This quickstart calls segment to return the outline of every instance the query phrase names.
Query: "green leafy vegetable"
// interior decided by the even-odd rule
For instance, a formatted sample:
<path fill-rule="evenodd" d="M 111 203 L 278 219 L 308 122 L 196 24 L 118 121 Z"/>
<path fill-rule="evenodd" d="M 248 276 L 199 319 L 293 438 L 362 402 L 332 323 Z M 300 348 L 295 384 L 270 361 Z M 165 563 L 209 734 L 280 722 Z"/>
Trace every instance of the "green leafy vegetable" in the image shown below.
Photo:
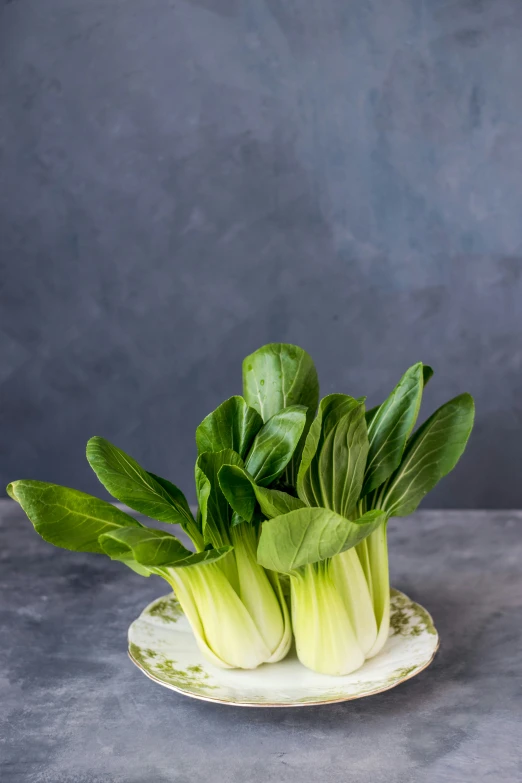
<path fill-rule="evenodd" d="M 304 502 L 284 492 L 259 486 L 244 468 L 233 465 L 225 465 L 220 469 L 218 477 L 220 485 L 224 494 L 234 511 L 243 519 L 250 522 L 252 520 L 257 500 L 261 511 L 267 518 L 272 518 L 288 512 L 305 506 Z"/>
<path fill-rule="evenodd" d="M 421 403 L 423 385 L 423 363 L 417 363 L 407 370 L 391 394 L 383 404 L 377 408 L 368 425 L 369 449 L 364 481 L 361 495 L 365 495 L 383 483 L 399 465 L 408 437 L 415 424 Z"/>
<path fill-rule="evenodd" d="M 175 485 L 144 470 L 135 460 L 120 449 L 101 437 L 93 437 L 88 441 L 86 451 L 87 460 L 102 484 L 112 496 L 132 509 L 159 521 L 178 524 L 192 537 L 198 537 L 197 526 L 184 495 Z"/>
<path fill-rule="evenodd" d="M 215 546 L 226 545 L 230 543 L 229 532 L 232 514 L 232 510 L 225 497 L 219 485 L 218 476 L 220 470 L 223 465 L 244 465 L 241 457 L 235 452 L 229 449 L 218 452 L 207 452 L 199 455 L 196 465 L 196 486 L 202 521 L 202 526 L 205 543 L 211 543 Z"/>
<path fill-rule="evenodd" d="M 329 675 L 349 674 L 382 649 L 389 635 L 390 601 L 387 537 L 388 519 L 412 513 L 429 490 L 456 465 L 464 450 L 473 425 L 474 400 L 466 393 L 445 404 L 414 432 L 424 388 L 434 371 L 420 362 L 409 367 L 384 403 L 365 412 L 365 398 L 332 393 L 320 401 L 316 368 L 306 351 L 284 343 L 264 346 L 243 361 L 243 396 L 233 396 L 220 405 L 197 427 L 195 479 L 198 510 L 194 518 L 183 493 L 173 483 L 142 468 L 137 461 L 103 438 L 93 437 L 87 444 L 87 460 L 105 488 L 127 507 L 158 521 L 179 524 L 191 539 L 194 552 L 169 531 L 148 527 L 111 504 L 69 488 L 36 481 L 16 481 L 9 485 L 8 494 L 21 505 L 38 533 L 47 541 L 63 548 L 107 555 L 143 576 L 162 576 L 174 590 L 203 654 L 214 664 L 225 668 L 251 668 L 283 659 L 291 646 L 293 625 L 297 654 L 304 666 Z M 290 595 L 293 622 L 285 599 Z"/>
<path fill-rule="evenodd" d="M 138 528 L 131 527 L 117 530 L 102 534 L 99 538 L 99 542 L 105 554 L 115 559 L 130 557 L 141 565 L 152 567 L 167 566 L 184 567 L 197 564 L 214 562 L 220 559 L 232 551 L 232 547 L 228 546 L 194 553 L 187 549 L 173 536 L 165 531 L 142 527 Z"/>
<path fill-rule="evenodd" d="M 462 394 L 439 408 L 419 429 L 412 437 L 409 442 L 400 465 L 389 481 L 380 504 L 389 516 L 406 516 L 414 511 L 424 496 L 437 484 L 439 480 L 453 469 L 463 452 L 472 429 L 474 417 L 474 405 L 472 397 L 468 394 Z"/>
<path fill-rule="evenodd" d="M 297 478 L 297 487 L 299 495 L 311 505 L 319 503 L 315 491 L 320 497 L 321 491 L 318 481 L 314 492 L 313 477 L 310 469 L 313 461 L 322 444 L 335 425 L 349 412 L 361 405 L 360 401 L 343 394 L 331 394 L 321 400 L 317 414 L 310 428 L 305 441 Z"/>
<path fill-rule="evenodd" d="M 39 533 L 48 541 L 65 548 L 106 554 L 144 576 L 155 574 L 164 578 L 174 590 L 191 625 L 199 647 L 208 659 L 217 666 L 248 668 L 279 660 L 287 654 L 291 641 L 290 617 L 276 574 L 269 578 L 256 559 L 257 534 L 254 527 L 246 524 L 231 528 L 232 510 L 222 494 L 217 477 L 221 465 L 242 465 L 243 461 L 237 453 L 229 449 L 218 453 L 202 453 L 196 468 L 197 489 L 201 505 L 202 532 L 193 518 L 184 523 L 198 551 L 191 552 L 174 536 L 166 531 L 149 528 L 110 504 L 74 490 L 32 481 L 18 481 L 8 486 L 9 494 L 21 504 Z M 141 511 L 147 510 L 165 521 L 175 521 L 170 508 L 177 514 L 188 508 L 181 492 L 169 482 L 144 471 L 137 462 L 106 441 L 98 438 L 90 441 L 88 452 L 92 464 L 103 483 L 121 499 Z"/>
<path fill-rule="evenodd" d="M 322 508 L 302 508 L 265 522 L 262 527 L 258 550 L 258 561 L 266 568 L 284 573 L 290 573 L 304 565 L 314 563 L 332 557 L 357 544 L 379 526 L 385 519 L 385 513 L 376 510 L 368 512 L 357 520 L 351 521 L 330 510 Z"/>
<path fill-rule="evenodd" d="M 409 439 L 400 464 L 395 471 L 383 484 L 362 500 L 363 507 L 369 507 L 368 503 L 385 511 L 387 517 L 407 515 L 416 509 L 421 499 L 455 466 L 463 452 L 471 431 L 474 417 L 474 404 L 470 395 L 464 394 L 445 404 L 428 419 Z M 371 591 L 378 631 L 376 642 L 366 656 L 371 658 L 381 650 L 388 636 L 390 599 L 389 595 L 388 552 L 386 540 L 386 524 L 375 531 L 356 547 Z"/>
<path fill-rule="evenodd" d="M 424 364 L 422 366 L 423 384 L 424 388 L 433 376 L 434 372 L 431 366 Z M 368 428 L 369 428 L 373 418 L 379 410 L 380 406 L 378 405 L 371 409 L 366 412 L 366 419 Z"/>
<path fill-rule="evenodd" d="M 426 386 L 429 381 L 433 376 L 434 372 L 431 366 L 424 364 L 423 365 L 423 383 L 424 387 Z"/>
<path fill-rule="evenodd" d="M 302 406 L 291 406 L 275 414 L 269 419 L 256 436 L 251 449 L 246 460 L 245 466 L 249 473 L 260 486 L 267 486 L 277 479 L 281 475 L 288 464 L 297 446 L 306 423 L 306 409 Z"/>
<path fill-rule="evenodd" d="M 317 375 L 312 359 L 303 349 L 289 344 L 275 343 L 264 346 L 243 360 L 243 383 L 244 397 L 249 406 L 257 410 L 265 422 L 281 410 L 296 405 L 302 405 L 308 408 L 313 416 L 317 406 L 319 389 Z"/>
<path fill-rule="evenodd" d="M 233 396 L 224 402 L 203 420 L 196 430 L 196 442 L 199 453 L 208 452 L 218 452 L 228 449 L 236 451 L 244 460 L 254 438 L 263 425 L 263 420 L 257 411 L 249 406 L 241 396 Z"/>
<path fill-rule="evenodd" d="M 298 475 L 297 488 L 298 496 L 310 505 L 325 507 L 335 511 L 344 516 L 350 515 L 360 495 L 368 450 L 368 438 L 364 414 L 364 404 L 344 395 L 331 395 L 321 401 L 318 414 L 308 434 Z"/>
<path fill-rule="evenodd" d="M 319 384 L 316 370 L 313 361 L 307 352 L 297 346 L 283 343 L 273 343 L 264 346 L 245 358 L 243 362 L 243 394 L 248 405 L 257 410 L 265 422 L 281 410 L 296 405 L 301 405 L 307 408 L 306 422 L 300 441 L 286 470 L 286 477 L 290 485 L 294 485 L 301 453 L 305 438 L 316 411 L 319 398 Z"/>
<path fill-rule="evenodd" d="M 56 546 L 75 551 L 98 553 L 103 551 L 99 543 L 99 538 L 102 534 L 123 528 L 141 529 L 140 523 L 132 517 L 108 503 L 76 490 L 39 481 L 29 480 L 20 480 L 10 483 L 7 489 L 8 494 L 21 505 L 39 535 L 48 542 Z"/>

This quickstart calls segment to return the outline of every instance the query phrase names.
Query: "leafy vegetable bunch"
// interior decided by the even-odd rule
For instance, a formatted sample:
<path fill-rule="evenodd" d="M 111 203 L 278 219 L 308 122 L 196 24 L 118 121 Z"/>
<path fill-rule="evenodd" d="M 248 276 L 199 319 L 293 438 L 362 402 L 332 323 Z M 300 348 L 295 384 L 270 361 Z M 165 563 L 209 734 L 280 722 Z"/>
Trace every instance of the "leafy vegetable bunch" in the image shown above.
<path fill-rule="evenodd" d="M 339 676 L 354 671 L 383 648 L 389 629 L 390 600 L 386 530 L 389 517 L 410 515 L 424 496 L 458 463 L 473 426 L 474 406 L 471 396 L 463 393 L 441 407 L 414 432 L 424 387 L 433 373 L 431 368 L 419 362 L 408 369 L 385 402 L 366 412 L 364 399 L 333 393 L 320 400 L 317 373 L 309 354 L 289 344 L 268 344 L 243 361 L 243 396 L 233 396 L 206 417 L 196 430 L 197 457 L 195 475 L 198 510 L 194 517 L 182 492 L 169 481 L 143 469 L 136 461 L 103 438 L 95 437 L 87 443 L 87 459 L 103 486 L 120 502 L 151 519 L 180 525 L 194 545 L 194 553 L 167 531 L 148 527 L 109 503 L 69 488 L 26 479 L 9 484 L 7 493 L 20 504 L 44 540 L 67 549 L 105 554 L 145 576 L 163 576 L 173 589 L 189 621 L 200 649 L 213 664 L 227 668 L 252 668 L 282 659 L 289 651 L 293 632 L 300 662 L 316 671 Z M 291 622 L 283 587 L 290 582 Z"/>

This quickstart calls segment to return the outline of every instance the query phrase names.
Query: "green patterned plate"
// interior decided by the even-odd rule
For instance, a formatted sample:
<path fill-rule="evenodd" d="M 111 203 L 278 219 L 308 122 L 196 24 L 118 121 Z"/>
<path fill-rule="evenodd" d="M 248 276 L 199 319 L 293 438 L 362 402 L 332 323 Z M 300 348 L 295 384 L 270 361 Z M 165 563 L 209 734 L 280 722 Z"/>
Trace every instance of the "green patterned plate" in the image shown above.
<path fill-rule="evenodd" d="M 129 657 L 148 677 L 166 687 L 195 698 L 240 706 L 263 707 L 303 706 L 339 702 L 359 698 L 387 690 L 416 675 L 428 666 L 433 659 L 439 644 L 439 638 L 431 617 L 426 610 L 399 591 L 392 590 L 390 635 L 382 651 L 352 674 L 339 677 L 318 674 L 303 667 L 292 652 L 282 662 L 264 665 L 254 670 L 240 670 L 220 669 L 207 662 L 197 646 L 189 625 L 172 593 L 151 603 L 129 627 Z"/>

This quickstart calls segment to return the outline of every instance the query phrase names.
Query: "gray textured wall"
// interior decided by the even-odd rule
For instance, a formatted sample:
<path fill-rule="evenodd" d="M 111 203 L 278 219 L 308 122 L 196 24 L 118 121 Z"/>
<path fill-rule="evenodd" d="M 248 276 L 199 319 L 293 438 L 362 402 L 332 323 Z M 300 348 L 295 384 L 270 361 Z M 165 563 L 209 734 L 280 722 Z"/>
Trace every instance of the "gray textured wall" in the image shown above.
<path fill-rule="evenodd" d="M 377 0 L 373 2 L 265 0 L 1 0 L 0 9 L 0 227 L 2 261 L 1 394 L 1 482 L 28 476 L 95 491 L 97 485 L 83 457 L 84 442 L 92 434 L 102 434 L 181 485 L 192 499 L 193 430 L 203 415 L 239 388 L 241 356 L 267 341 L 285 340 L 302 344 L 317 360 L 324 392 L 345 391 L 380 401 L 407 365 L 420 359 L 436 367 L 427 395 L 430 408 L 465 389 L 477 396 L 478 419 L 471 446 L 458 470 L 430 497 L 429 506 L 522 507 L 522 91 L 522 4 L 517 0 Z"/>

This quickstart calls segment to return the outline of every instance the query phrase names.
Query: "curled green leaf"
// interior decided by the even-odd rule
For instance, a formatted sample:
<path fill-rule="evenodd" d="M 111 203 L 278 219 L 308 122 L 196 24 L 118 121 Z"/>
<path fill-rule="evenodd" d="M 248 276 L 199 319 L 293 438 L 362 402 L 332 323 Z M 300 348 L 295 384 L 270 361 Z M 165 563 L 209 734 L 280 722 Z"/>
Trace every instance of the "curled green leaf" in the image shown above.
<path fill-rule="evenodd" d="M 315 563 L 332 557 L 355 546 L 380 526 L 387 519 L 383 511 L 369 511 L 358 519 L 351 521 L 329 509 L 308 507 L 293 511 L 263 523 L 258 549 L 258 562 L 266 568 L 285 573 L 290 573 L 305 565 Z"/>
<path fill-rule="evenodd" d="M 319 397 L 319 382 L 314 364 L 308 353 L 298 346 L 284 343 L 272 343 L 262 347 L 243 360 L 243 394 L 248 405 L 257 410 L 265 422 L 282 409 L 297 405 L 305 406 L 307 410 L 306 422 L 301 438 L 285 471 L 288 483 L 295 485 L 298 467 L 305 438 L 316 411 Z"/>
<path fill-rule="evenodd" d="M 220 469 L 218 478 L 223 492 L 229 503 L 239 517 L 248 522 L 252 521 L 257 501 L 263 515 L 268 518 L 272 518 L 305 506 L 302 501 L 284 492 L 259 486 L 244 468 L 234 465 L 225 465 Z"/>
<path fill-rule="evenodd" d="M 248 405 L 241 396 L 233 396 L 220 405 L 201 422 L 196 431 L 196 441 L 198 453 L 211 452 L 218 452 L 226 449 L 230 449 L 238 453 L 244 459 L 254 438 L 263 425 L 263 420 L 257 411 Z"/>
<path fill-rule="evenodd" d="M 306 407 L 295 405 L 280 411 L 272 416 L 265 424 L 256 436 L 246 459 L 245 466 L 258 485 L 267 486 L 281 476 L 292 457 L 299 442 L 306 423 Z"/>
<path fill-rule="evenodd" d="M 223 465 L 238 465 L 243 466 L 243 461 L 237 453 L 230 449 L 226 449 L 220 452 L 205 452 L 198 457 L 195 474 L 196 478 L 196 488 L 202 523 L 202 529 L 205 543 L 210 543 L 216 548 L 230 543 L 229 530 L 231 525 L 232 509 L 223 493 L 219 483 L 218 476 L 220 470 Z"/>
<path fill-rule="evenodd" d="M 131 529 L 127 528 L 113 531 L 101 535 L 99 539 L 100 546 L 109 557 L 118 560 L 123 560 L 129 556 L 139 564 L 149 568 L 172 567 L 182 567 L 217 561 L 233 549 L 229 546 L 218 549 L 212 549 L 194 553 L 189 550 L 175 537 L 165 531 L 149 528 Z"/>

